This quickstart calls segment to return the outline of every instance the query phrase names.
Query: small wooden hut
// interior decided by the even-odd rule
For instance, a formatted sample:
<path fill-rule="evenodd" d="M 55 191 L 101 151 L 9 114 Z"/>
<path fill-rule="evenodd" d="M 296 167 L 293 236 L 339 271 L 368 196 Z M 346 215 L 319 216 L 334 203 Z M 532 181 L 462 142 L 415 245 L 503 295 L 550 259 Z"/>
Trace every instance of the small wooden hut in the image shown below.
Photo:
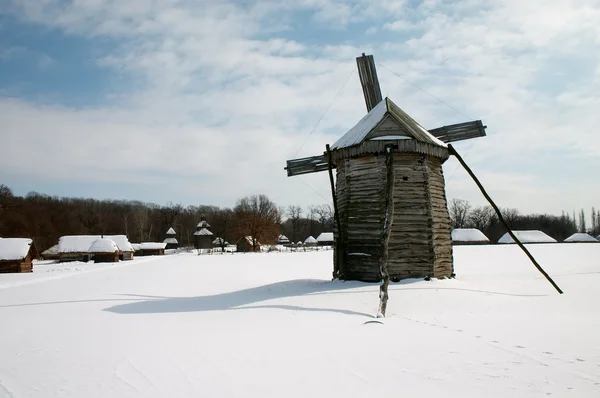
<path fill-rule="evenodd" d="M 56 244 L 41 253 L 41 258 L 44 260 L 56 260 L 60 259 L 60 255 L 58 251 L 58 244 Z"/>
<path fill-rule="evenodd" d="M 166 243 L 162 242 L 142 242 L 139 246 L 139 250 L 136 250 L 136 254 L 141 256 L 160 255 L 164 255 L 165 253 Z"/>
<path fill-rule="evenodd" d="M 194 234 L 195 249 L 208 249 L 212 248 L 213 237 L 213 233 L 209 230 L 210 226 L 206 220 L 205 215 L 201 215 L 201 221 L 197 224 L 197 229 Z"/>
<path fill-rule="evenodd" d="M 33 260 L 39 258 L 39 256 L 32 239 L 24 238 L 0 238 L 0 273 L 16 273 L 33 272 Z"/>
<path fill-rule="evenodd" d="M 316 238 L 318 246 L 332 246 L 334 242 L 334 236 L 333 232 L 323 232 Z"/>
<path fill-rule="evenodd" d="M 261 250 L 261 246 L 260 242 L 256 241 L 250 236 L 240 238 L 236 243 L 238 253 L 239 252 L 260 252 Z"/>
<path fill-rule="evenodd" d="M 178 247 L 178 242 L 176 238 L 176 233 L 175 231 L 171 226 L 168 231 L 166 233 L 166 239 L 162 242 L 166 243 L 166 249 L 177 249 Z"/>
<path fill-rule="evenodd" d="M 93 257 L 95 263 L 115 262 L 119 262 L 119 249 L 116 244 L 112 239 L 106 238 L 101 238 L 94 241 L 88 250 L 89 254 Z"/>
<path fill-rule="evenodd" d="M 60 262 L 77 261 L 81 261 L 85 262 L 89 261 L 90 257 L 88 250 L 95 240 L 99 239 L 100 235 L 67 235 L 59 238 L 59 246 L 58 250 L 60 258 Z"/>
<path fill-rule="evenodd" d="M 132 245 L 129 241 L 126 235 L 104 235 L 104 238 L 107 238 L 113 240 L 117 246 L 119 250 L 118 255 L 119 253 L 119 260 L 123 260 L 125 261 L 129 260 L 133 260 L 134 252 L 135 251 Z"/>
<path fill-rule="evenodd" d="M 313 236 L 309 236 L 304 240 L 303 244 L 306 246 L 316 246 L 318 242 L 317 241 Z"/>
<path fill-rule="evenodd" d="M 288 237 L 284 235 L 279 235 L 277 242 L 278 244 L 283 245 L 289 245 L 290 243 L 290 241 Z"/>

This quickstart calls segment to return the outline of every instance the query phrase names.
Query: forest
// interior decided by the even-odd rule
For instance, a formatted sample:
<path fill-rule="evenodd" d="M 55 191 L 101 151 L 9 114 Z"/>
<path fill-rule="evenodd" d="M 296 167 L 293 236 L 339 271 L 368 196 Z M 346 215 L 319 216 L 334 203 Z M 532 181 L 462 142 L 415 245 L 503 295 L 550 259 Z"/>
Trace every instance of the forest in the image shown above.
<path fill-rule="evenodd" d="M 131 242 L 163 241 L 170 226 L 174 228 L 181 246 L 193 246 L 193 234 L 202 215 L 206 216 L 215 237 L 221 237 L 233 244 L 242 236 L 253 236 L 262 243 L 275 243 L 280 233 L 284 234 L 293 242 L 303 241 L 309 236 L 317 237 L 321 232 L 329 232 L 333 230 L 334 211 L 330 204 L 311 205 L 306 208 L 294 205 L 280 207 L 265 195 L 253 195 L 240 198 L 232 208 L 207 205 L 184 205 L 169 203 L 165 205 L 136 201 L 57 197 L 34 192 L 21 196 L 14 195 L 8 186 L 0 183 L 0 237 L 28 237 L 33 238 L 38 250 L 42 251 L 56 244 L 60 236 L 86 234 L 126 234 Z M 586 225 L 586 217 L 583 209 L 577 214 L 563 213 L 559 216 L 544 214 L 522 214 L 516 209 L 504 208 L 501 213 L 514 230 L 538 229 L 561 242 L 575 232 L 587 232 L 596 237 L 600 232 L 600 212 L 591 208 L 591 225 Z M 453 228 L 476 228 L 482 231 L 492 242 L 496 242 L 506 231 L 499 221 L 492 208 L 488 206 L 474 207 L 466 200 L 454 199 L 447 203 Z"/>
<path fill-rule="evenodd" d="M 294 241 L 303 240 L 310 235 L 315 237 L 324 231 L 333 231 L 333 210 L 329 204 L 309 206 L 306 211 L 299 206 L 279 207 L 265 195 L 254 195 L 240 198 L 233 208 L 204 205 L 190 205 L 185 207 L 180 204 L 159 205 L 140 201 L 104 200 L 60 197 L 31 192 L 22 197 L 15 195 L 8 186 L 0 183 L 0 237 L 28 237 L 34 239 L 37 249 L 42 251 L 56 244 L 60 236 L 87 234 L 126 234 L 131 242 L 163 241 L 170 226 L 177 232 L 177 238 L 181 246 L 192 246 L 194 233 L 202 215 L 206 216 L 215 237 L 221 237 L 232 244 L 244 236 L 251 236 L 263 243 L 275 243 L 280 233 L 284 234 Z"/>

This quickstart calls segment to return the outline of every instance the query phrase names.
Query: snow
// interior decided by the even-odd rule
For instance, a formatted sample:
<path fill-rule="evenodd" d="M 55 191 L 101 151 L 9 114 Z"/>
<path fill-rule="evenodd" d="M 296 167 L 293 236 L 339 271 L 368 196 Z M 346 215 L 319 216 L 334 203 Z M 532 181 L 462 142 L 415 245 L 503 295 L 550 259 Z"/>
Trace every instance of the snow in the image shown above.
<path fill-rule="evenodd" d="M 168 235 L 176 235 L 176 232 L 175 231 L 171 226 L 166 233 Z"/>
<path fill-rule="evenodd" d="M 463 242 L 489 242 L 489 240 L 480 230 L 473 228 L 456 228 L 458 229 L 453 229 L 451 233 L 451 237 L 452 241 Z"/>
<path fill-rule="evenodd" d="M 0 261 L 11 260 L 20 260 L 24 259 L 27 255 L 30 249 L 32 243 L 32 239 L 24 238 L 0 238 Z"/>
<path fill-rule="evenodd" d="M 333 251 L 216 255 L 176 254 L 108 264 L 36 264 L 33 274 L 0 274 L 0 318 L 2 322 L 0 345 L 0 397 L 186 397 L 209 396 L 246 397 L 368 396 L 471 397 L 600 397 L 600 318 L 597 314 L 600 245 L 540 244 L 528 248 L 566 293 L 559 296 L 515 245 L 455 246 L 454 251 L 457 280 L 412 280 L 390 284 L 387 317 L 382 324 L 363 324 L 374 319 L 378 304 L 379 284 L 331 281 Z"/>
<path fill-rule="evenodd" d="M 563 241 L 566 242 L 593 242 L 598 243 L 598 240 L 592 236 L 586 233 L 575 233 Z"/>
<path fill-rule="evenodd" d="M 547 235 L 541 231 L 536 230 L 524 231 L 518 231 L 512 230 L 513 234 L 523 243 L 553 243 L 557 242 L 555 239 Z M 515 243 L 507 232 L 499 239 L 498 243 Z"/>
<path fill-rule="evenodd" d="M 317 242 L 317 241 L 314 237 L 310 236 L 305 239 L 304 244 L 316 244 Z"/>
<path fill-rule="evenodd" d="M 333 236 L 333 232 L 324 232 L 320 234 L 316 239 L 317 242 L 333 242 L 334 238 Z"/>
<path fill-rule="evenodd" d="M 87 251 L 90 253 L 113 253 L 119 250 L 117 246 L 113 240 L 106 238 L 102 238 L 94 241 Z"/>
<path fill-rule="evenodd" d="M 59 237 L 58 249 L 59 253 L 87 253 L 89 248 L 97 239 L 104 238 L 111 239 L 121 251 L 128 252 L 133 251 L 133 248 L 125 235 L 70 235 Z"/>
<path fill-rule="evenodd" d="M 55 255 L 59 253 L 58 250 L 58 244 L 49 248 L 43 252 L 42 251 L 42 256 L 47 255 Z"/>
<path fill-rule="evenodd" d="M 213 233 L 208 230 L 209 229 L 203 228 L 194 233 L 194 235 L 198 236 L 199 235 L 213 235 Z"/>
<path fill-rule="evenodd" d="M 163 243 L 170 244 L 178 244 L 178 242 L 176 238 L 166 238 L 163 242 Z"/>
<path fill-rule="evenodd" d="M 140 250 L 152 250 L 165 249 L 166 245 L 165 241 L 161 243 L 159 242 L 142 242 L 140 245 Z"/>

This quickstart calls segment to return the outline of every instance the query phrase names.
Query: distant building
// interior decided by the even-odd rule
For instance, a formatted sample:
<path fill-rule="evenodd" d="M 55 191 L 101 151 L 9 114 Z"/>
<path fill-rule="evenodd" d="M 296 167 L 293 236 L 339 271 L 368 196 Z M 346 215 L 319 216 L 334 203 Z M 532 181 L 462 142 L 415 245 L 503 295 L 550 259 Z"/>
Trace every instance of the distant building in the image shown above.
<path fill-rule="evenodd" d="M 255 242 L 255 244 L 253 244 L 253 239 L 250 235 L 245 237 L 241 238 L 236 243 L 238 253 L 239 252 L 260 252 L 260 250 L 261 246 L 259 242 Z"/>
<path fill-rule="evenodd" d="M 569 243 L 600 243 L 597 239 L 590 235 L 586 233 L 576 233 L 564 240 L 564 242 Z"/>
<path fill-rule="evenodd" d="M 0 273 L 16 273 L 33 272 L 33 259 L 38 259 L 39 255 L 32 240 L 28 238 L 0 238 Z"/>
<path fill-rule="evenodd" d="M 133 247 L 125 235 L 69 235 L 60 237 L 58 245 L 58 249 L 59 257 L 61 262 L 72 261 L 81 261 L 86 262 L 91 259 L 89 251 L 92 244 L 98 239 L 104 238 L 113 240 L 112 241 L 117 245 L 119 258 L 123 260 L 132 260 L 134 251 Z"/>
<path fill-rule="evenodd" d="M 290 244 L 290 240 L 284 235 L 279 235 L 277 243 L 282 245 L 286 245 Z"/>
<path fill-rule="evenodd" d="M 41 258 L 44 260 L 58 260 L 60 257 L 58 250 L 58 244 L 56 244 L 41 253 Z"/>
<path fill-rule="evenodd" d="M 208 249 L 212 248 L 213 237 L 213 233 L 209 230 L 210 226 L 206 220 L 205 214 L 201 216 L 201 221 L 198 223 L 196 232 L 194 234 L 195 249 Z"/>
<path fill-rule="evenodd" d="M 119 262 L 119 249 L 115 243 L 112 239 L 105 238 L 101 238 L 94 241 L 88 250 L 89 254 L 93 257 L 95 263 L 114 262 Z"/>
<path fill-rule="evenodd" d="M 159 255 L 165 255 L 165 249 L 167 244 L 163 242 L 144 242 L 139 244 L 139 246 L 134 246 L 136 249 L 136 255 L 142 256 Z"/>
<path fill-rule="evenodd" d="M 178 246 L 178 242 L 176 238 L 176 234 L 175 230 L 171 227 L 166 233 L 167 237 L 162 243 L 166 243 L 166 249 L 176 249 Z"/>
<path fill-rule="evenodd" d="M 311 246 L 316 246 L 318 242 L 317 241 L 314 237 L 310 236 L 306 238 L 304 242 L 304 245 Z"/>
<path fill-rule="evenodd" d="M 334 236 L 333 232 L 323 232 L 316 238 L 318 246 L 333 246 Z"/>
<path fill-rule="evenodd" d="M 489 244 L 490 240 L 479 230 L 474 228 L 458 228 L 451 231 L 452 244 L 457 245 L 464 245 L 485 244 Z"/>
<path fill-rule="evenodd" d="M 521 243 L 556 243 L 557 241 L 543 232 L 538 230 L 528 230 L 520 231 L 512 230 L 513 234 L 518 238 Z M 499 239 L 498 243 L 504 244 L 508 244 L 515 243 L 514 241 L 507 232 Z"/>

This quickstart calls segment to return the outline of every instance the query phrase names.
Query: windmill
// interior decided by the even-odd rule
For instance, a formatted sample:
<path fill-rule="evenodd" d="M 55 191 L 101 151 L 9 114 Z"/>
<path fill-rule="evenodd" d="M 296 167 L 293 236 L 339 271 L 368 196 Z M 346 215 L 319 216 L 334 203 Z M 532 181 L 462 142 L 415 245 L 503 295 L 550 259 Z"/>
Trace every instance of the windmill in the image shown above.
<path fill-rule="evenodd" d="M 450 155 L 454 155 L 474 181 L 512 238 L 528 257 L 537 269 L 559 293 L 563 292 L 514 234 L 504 219 L 498 207 L 489 196 L 480 182 L 450 143 L 485 136 L 486 126 L 478 120 L 426 130 L 388 98 L 382 98 L 373 57 L 364 54 L 356 60 L 368 113 L 352 128 L 321 155 L 286 161 L 288 177 L 328 170 L 335 212 L 334 235 L 334 278 L 372 282 L 381 280 L 379 316 L 384 316 L 388 298 L 387 289 L 390 278 L 394 281 L 412 277 L 449 277 L 454 274 L 451 241 L 451 226 L 447 206 L 442 165 Z M 337 172 L 336 185 L 333 178 L 333 168 Z"/>
<path fill-rule="evenodd" d="M 388 98 L 382 98 L 373 56 L 364 54 L 356 60 L 368 114 L 321 155 L 287 161 L 287 175 L 294 176 L 329 170 L 335 214 L 334 241 L 334 277 L 347 280 L 379 281 L 385 276 L 381 264 L 385 263 L 391 279 L 395 281 L 413 277 L 450 277 L 453 273 L 451 229 L 446 200 L 442 164 L 450 155 L 447 143 L 485 136 L 485 126 L 478 120 L 426 130 Z M 333 168 L 337 174 L 335 188 L 333 182 Z"/>

